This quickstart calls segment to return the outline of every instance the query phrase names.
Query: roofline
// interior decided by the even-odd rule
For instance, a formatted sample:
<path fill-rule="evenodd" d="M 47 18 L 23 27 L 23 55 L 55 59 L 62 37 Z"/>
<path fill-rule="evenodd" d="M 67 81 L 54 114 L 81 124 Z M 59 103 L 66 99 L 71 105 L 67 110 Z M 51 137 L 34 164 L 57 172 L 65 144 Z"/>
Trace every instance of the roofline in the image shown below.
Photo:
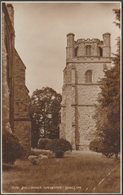
<path fill-rule="evenodd" d="M 14 50 L 18 56 L 24 67 L 26 70 L 26 67 L 24 63 L 18 53 L 15 47 Z"/>
<path fill-rule="evenodd" d="M 8 21 L 9 19 L 8 23 L 10 26 L 12 30 L 13 35 L 15 36 L 15 33 L 14 26 L 13 26 L 8 12 L 7 7 L 5 3 L 2 3 L 2 10 L 5 14 L 6 17 L 7 15 Z"/>

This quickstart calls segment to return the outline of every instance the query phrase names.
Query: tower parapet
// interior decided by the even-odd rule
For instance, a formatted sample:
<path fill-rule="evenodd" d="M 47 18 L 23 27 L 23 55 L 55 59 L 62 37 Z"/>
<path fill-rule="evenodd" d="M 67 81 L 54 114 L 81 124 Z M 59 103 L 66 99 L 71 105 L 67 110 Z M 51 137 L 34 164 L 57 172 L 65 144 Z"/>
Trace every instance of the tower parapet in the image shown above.
<path fill-rule="evenodd" d="M 110 44 L 111 40 L 110 41 L 111 37 L 111 34 L 109 33 L 104 33 L 103 36 L 103 56 L 106 57 L 110 57 L 111 55 L 111 42 Z"/>
<path fill-rule="evenodd" d="M 83 39 L 79 39 L 75 41 L 74 38 L 75 35 L 73 33 L 69 33 L 68 35 L 67 33 L 67 40 L 66 55 L 66 59 L 68 60 L 79 57 L 111 57 L 111 48 L 110 43 L 111 45 L 110 36 L 111 36 L 110 33 L 104 33 L 103 36 L 103 40 L 97 39 L 98 38 L 89 39 L 91 38 Z"/>
<path fill-rule="evenodd" d="M 66 59 L 72 59 L 74 56 L 74 36 L 76 36 L 72 33 L 68 33 L 70 34 L 67 34 L 67 41 L 66 54 Z"/>

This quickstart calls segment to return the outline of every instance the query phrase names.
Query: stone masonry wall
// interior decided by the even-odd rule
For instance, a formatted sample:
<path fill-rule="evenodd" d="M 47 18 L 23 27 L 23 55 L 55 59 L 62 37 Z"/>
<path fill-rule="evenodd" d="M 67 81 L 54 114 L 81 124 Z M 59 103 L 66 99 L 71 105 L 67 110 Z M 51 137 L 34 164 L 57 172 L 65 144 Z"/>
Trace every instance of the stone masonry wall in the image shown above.
<path fill-rule="evenodd" d="M 100 89 L 98 85 L 79 85 L 77 86 L 78 94 L 78 105 L 86 105 L 84 106 L 88 105 L 86 106 L 90 105 L 93 105 L 97 103 L 96 101 L 97 101 L 98 94 L 100 91 Z"/>
<path fill-rule="evenodd" d="M 4 4 L 2 4 L 2 9 L 4 16 L 4 22 L 3 26 L 4 34 L 4 41 L 6 53 L 6 64 L 7 62 L 6 67 L 7 81 L 9 96 L 9 122 L 12 130 L 14 128 L 13 125 L 14 124 L 13 117 L 14 112 L 13 101 L 13 69 L 14 69 L 13 65 L 13 61 L 14 57 L 13 54 L 14 48 L 14 44 L 15 34 L 13 24 L 11 22 L 8 11 L 8 7 Z"/>
<path fill-rule="evenodd" d="M 93 118 L 95 111 L 95 107 L 93 106 L 83 106 L 78 108 L 78 113 L 79 117 L 78 118 L 78 129 L 80 130 L 78 130 L 80 134 L 80 141 L 79 146 L 80 144 L 80 149 L 87 149 L 85 150 L 89 149 L 88 146 L 91 140 L 92 141 L 94 139 L 95 133 L 95 122 Z"/>
<path fill-rule="evenodd" d="M 96 63 L 92 63 L 86 62 L 88 63 L 82 63 L 76 64 L 77 74 L 77 83 L 80 84 L 78 83 L 83 84 L 81 83 L 85 84 L 85 72 L 88 70 L 92 70 L 92 76 L 93 74 L 92 80 L 92 84 L 93 84 L 97 83 L 100 79 L 101 78 L 104 76 L 103 68 L 103 64 L 106 64 L 102 62 Z"/>
<path fill-rule="evenodd" d="M 14 129 L 15 133 L 18 137 L 22 143 L 23 147 L 27 150 L 27 155 L 30 151 L 31 147 L 31 125 L 29 115 L 29 108 L 30 98 L 28 94 L 29 91 L 25 85 L 25 70 L 26 68 L 24 64 L 18 54 L 16 50 L 15 49 L 14 56 L 14 63 L 16 67 L 14 70 Z"/>
<path fill-rule="evenodd" d="M 12 133 L 12 130 L 11 130 L 9 118 L 10 118 L 9 113 L 9 89 L 7 79 L 7 54 L 5 42 L 5 14 L 6 13 L 2 12 L 2 106 L 3 104 L 2 109 L 2 113 L 3 117 L 2 120 L 3 128 L 3 132 L 6 131 L 8 131 Z"/>
<path fill-rule="evenodd" d="M 25 66 L 14 47 L 15 41 L 14 20 L 14 10 L 12 4 L 7 4 L 3 3 L 2 6 L 2 73 L 3 97 L 3 121 L 4 125 L 6 122 L 6 125 L 10 132 L 14 132 L 17 136 L 24 147 L 28 155 L 29 151 L 30 153 L 31 145 L 31 124 L 29 116 L 29 106 L 30 98 L 28 94 L 29 92 L 25 84 L 25 71 L 26 67 Z"/>
<path fill-rule="evenodd" d="M 26 152 L 25 154 L 27 157 L 30 153 L 31 147 L 31 135 L 30 133 L 31 125 L 30 121 L 25 120 L 25 122 L 23 118 L 23 120 L 18 119 L 20 120 L 15 119 L 17 120 L 14 121 L 14 125 L 15 133 L 19 139 L 21 144 L 22 144 L 22 145 Z"/>
<path fill-rule="evenodd" d="M 62 127 L 63 131 L 61 133 L 60 137 L 64 137 L 63 138 L 67 137 L 67 140 L 71 142 L 71 139 L 72 135 L 71 137 L 72 125 L 71 126 L 72 115 L 71 100 L 71 86 L 68 86 L 64 88 L 64 93 L 66 94 L 67 91 L 67 95 L 66 97 L 64 96 L 63 99 L 64 103 L 62 102 L 63 105 L 62 110 L 62 118 L 61 116 L 62 122 Z M 70 130 L 66 132 L 66 131 L 63 130 L 68 129 Z M 65 109 L 69 109 L 70 112 L 66 112 L 68 111 Z M 64 106 L 65 104 L 65 108 Z M 64 98 L 65 97 L 65 100 Z"/>

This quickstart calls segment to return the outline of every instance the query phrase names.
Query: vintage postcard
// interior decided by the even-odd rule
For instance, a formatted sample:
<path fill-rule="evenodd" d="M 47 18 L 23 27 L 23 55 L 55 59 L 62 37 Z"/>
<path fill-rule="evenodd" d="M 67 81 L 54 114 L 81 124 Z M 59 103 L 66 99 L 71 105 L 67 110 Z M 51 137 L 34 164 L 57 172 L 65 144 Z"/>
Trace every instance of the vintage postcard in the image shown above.
<path fill-rule="evenodd" d="M 121 108 L 122 104 L 121 99 L 121 89 L 122 73 L 121 64 L 122 16 L 121 1 L 1 1 L 1 79 L 1 119 L 2 123 L 1 128 L 1 194 L 38 194 L 46 194 L 48 193 L 57 194 L 61 193 L 66 194 L 120 194 L 122 186 L 122 157 Z"/>

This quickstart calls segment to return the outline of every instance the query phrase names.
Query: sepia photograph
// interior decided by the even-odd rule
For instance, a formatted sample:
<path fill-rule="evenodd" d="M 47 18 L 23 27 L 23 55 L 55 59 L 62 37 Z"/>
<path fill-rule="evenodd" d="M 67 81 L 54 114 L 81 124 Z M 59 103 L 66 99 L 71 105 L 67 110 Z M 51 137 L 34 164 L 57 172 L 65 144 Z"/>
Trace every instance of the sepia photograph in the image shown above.
<path fill-rule="evenodd" d="M 122 194 L 122 125 L 121 121 L 122 101 L 122 69 L 121 65 L 122 19 L 122 5 L 121 1 L 2 1 L 1 4 L 1 194 L 61 194 Z"/>

